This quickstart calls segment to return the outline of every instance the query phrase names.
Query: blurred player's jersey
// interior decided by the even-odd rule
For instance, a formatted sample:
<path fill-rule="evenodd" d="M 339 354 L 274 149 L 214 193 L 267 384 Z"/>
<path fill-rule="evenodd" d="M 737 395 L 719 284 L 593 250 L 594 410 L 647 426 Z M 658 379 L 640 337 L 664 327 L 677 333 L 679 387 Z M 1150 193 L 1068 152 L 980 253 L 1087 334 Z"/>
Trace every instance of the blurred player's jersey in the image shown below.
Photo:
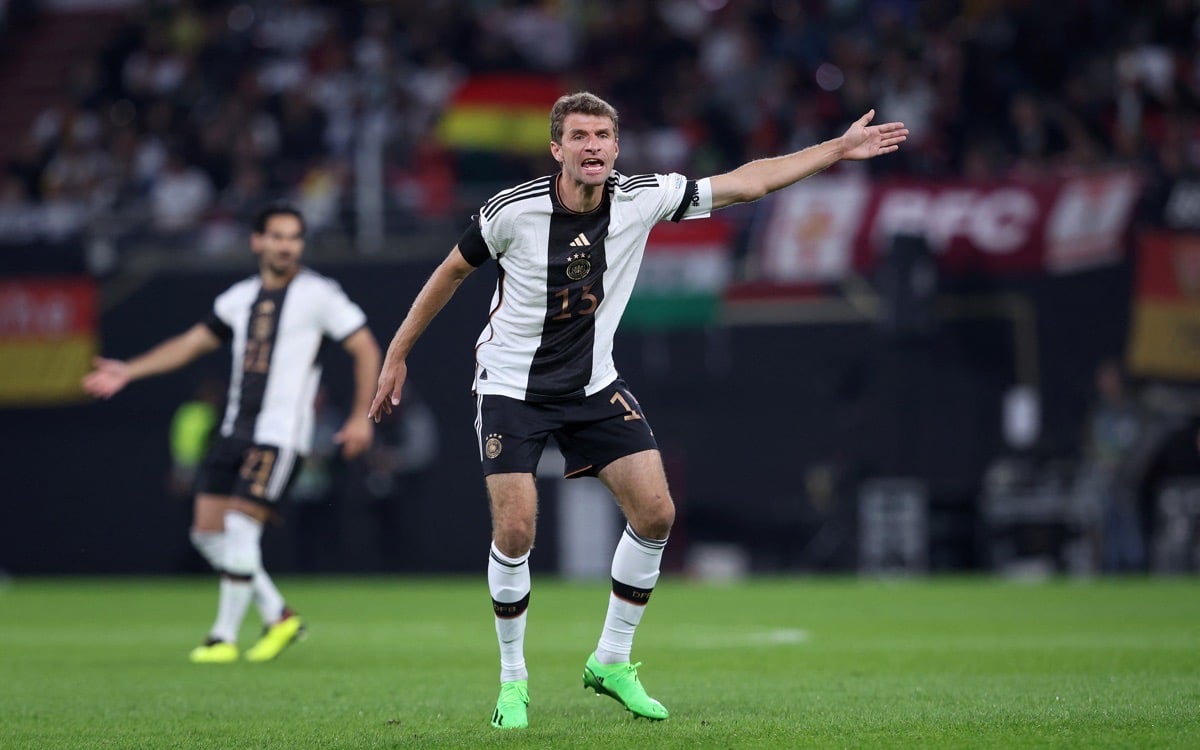
<path fill-rule="evenodd" d="M 594 395 L 618 378 L 612 355 L 613 338 L 634 287 L 650 231 L 659 221 L 706 217 L 711 212 L 712 198 L 709 180 L 692 181 L 679 174 L 650 174 L 627 177 L 614 172 L 609 178 L 600 207 L 583 214 L 564 208 L 555 190 L 557 175 L 540 178 L 498 193 L 484 205 L 459 243 L 460 252 L 475 267 L 494 257 L 499 263 L 499 278 L 492 302 L 489 322 L 477 341 L 474 391 L 479 394 L 501 395 L 528 401 L 555 401 Z"/>
<path fill-rule="evenodd" d="M 274 290 L 264 289 L 259 275 L 239 282 L 217 297 L 211 315 L 205 322 L 216 335 L 232 342 L 233 363 L 226 410 L 219 434 L 306 454 L 311 450 L 314 423 L 313 403 L 321 373 L 316 358 L 324 336 L 340 342 L 366 324 L 365 313 L 348 298 L 337 283 L 309 269 L 302 269 L 285 288 Z"/>

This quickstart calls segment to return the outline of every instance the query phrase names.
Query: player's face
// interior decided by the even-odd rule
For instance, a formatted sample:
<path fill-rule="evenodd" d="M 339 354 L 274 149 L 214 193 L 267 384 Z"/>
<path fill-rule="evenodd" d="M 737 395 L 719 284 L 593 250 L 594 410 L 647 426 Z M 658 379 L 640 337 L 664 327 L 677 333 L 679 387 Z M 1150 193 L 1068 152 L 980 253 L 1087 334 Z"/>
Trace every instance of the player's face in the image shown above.
<path fill-rule="evenodd" d="M 298 268 L 304 245 L 301 222 L 295 217 L 285 214 L 270 216 L 263 232 L 252 234 L 252 248 L 259 257 L 264 270 L 276 275 L 289 276 Z"/>
<path fill-rule="evenodd" d="M 608 117 L 572 113 L 564 117 L 562 143 L 551 143 L 552 155 L 562 166 L 567 177 L 578 184 L 594 186 L 603 185 L 612 171 L 619 151 L 616 133 L 612 120 Z"/>

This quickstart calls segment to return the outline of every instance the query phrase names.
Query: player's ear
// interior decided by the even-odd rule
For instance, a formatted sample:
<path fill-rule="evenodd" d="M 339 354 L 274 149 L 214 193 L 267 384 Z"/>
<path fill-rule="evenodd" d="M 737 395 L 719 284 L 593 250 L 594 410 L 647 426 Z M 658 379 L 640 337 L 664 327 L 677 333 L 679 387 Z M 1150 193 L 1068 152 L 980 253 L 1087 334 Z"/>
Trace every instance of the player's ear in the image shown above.
<path fill-rule="evenodd" d="M 556 162 L 561 163 L 563 162 L 561 145 L 551 140 L 550 147 L 551 153 Z"/>

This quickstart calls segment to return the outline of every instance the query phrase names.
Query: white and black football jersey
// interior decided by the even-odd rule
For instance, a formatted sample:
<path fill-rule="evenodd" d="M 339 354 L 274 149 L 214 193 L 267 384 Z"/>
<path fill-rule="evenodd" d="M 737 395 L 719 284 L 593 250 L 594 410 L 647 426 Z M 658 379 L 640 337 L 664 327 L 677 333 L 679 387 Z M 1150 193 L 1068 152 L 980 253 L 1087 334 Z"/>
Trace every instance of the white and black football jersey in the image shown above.
<path fill-rule="evenodd" d="M 532 401 L 556 401 L 596 394 L 619 376 L 612 358 L 613 338 L 634 287 L 650 231 L 659 221 L 706 217 L 711 213 L 712 197 L 709 180 L 694 181 L 676 173 L 626 176 L 614 172 L 609 178 L 601 204 L 591 212 L 577 213 L 563 207 L 556 192 L 557 174 L 533 180 L 496 194 L 483 206 L 458 244 L 466 260 L 477 267 L 493 257 L 499 263 L 499 276 L 488 323 L 477 341 L 474 391 Z"/>
<path fill-rule="evenodd" d="M 219 434 L 306 454 L 311 450 L 315 418 L 313 404 L 321 373 L 316 357 L 324 336 L 340 342 L 366 324 L 365 314 L 334 281 L 309 269 L 302 269 L 283 289 L 265 290 L 258 275 L 235 284 L 216 298 L 211 316 L 204 322 L 222 339 L 231 341 L 233 359 L 227 406 Z"/>

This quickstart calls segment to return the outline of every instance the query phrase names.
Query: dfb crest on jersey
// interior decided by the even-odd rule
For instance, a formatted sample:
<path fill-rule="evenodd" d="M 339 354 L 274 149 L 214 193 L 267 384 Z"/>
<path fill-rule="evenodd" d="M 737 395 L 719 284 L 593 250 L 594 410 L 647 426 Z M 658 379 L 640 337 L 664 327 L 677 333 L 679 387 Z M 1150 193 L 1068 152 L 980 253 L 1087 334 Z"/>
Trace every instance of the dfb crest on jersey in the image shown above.
<path fill-rule="evenodd" d="M 502 451 L 501 435 L 497 434 L 489 434 L 485 443 L 484 451 L 487 458 L 494 459 L 498 457 Z"/>
<path fill-rule="evenodd" d="M 579 281 L 586 277 L 591 271 L 591 264 L 589 255 L 585 252 L 581 252 L 571 255 L 568 259 L 566 267 L 566 275 L 573 281 Z"/>

